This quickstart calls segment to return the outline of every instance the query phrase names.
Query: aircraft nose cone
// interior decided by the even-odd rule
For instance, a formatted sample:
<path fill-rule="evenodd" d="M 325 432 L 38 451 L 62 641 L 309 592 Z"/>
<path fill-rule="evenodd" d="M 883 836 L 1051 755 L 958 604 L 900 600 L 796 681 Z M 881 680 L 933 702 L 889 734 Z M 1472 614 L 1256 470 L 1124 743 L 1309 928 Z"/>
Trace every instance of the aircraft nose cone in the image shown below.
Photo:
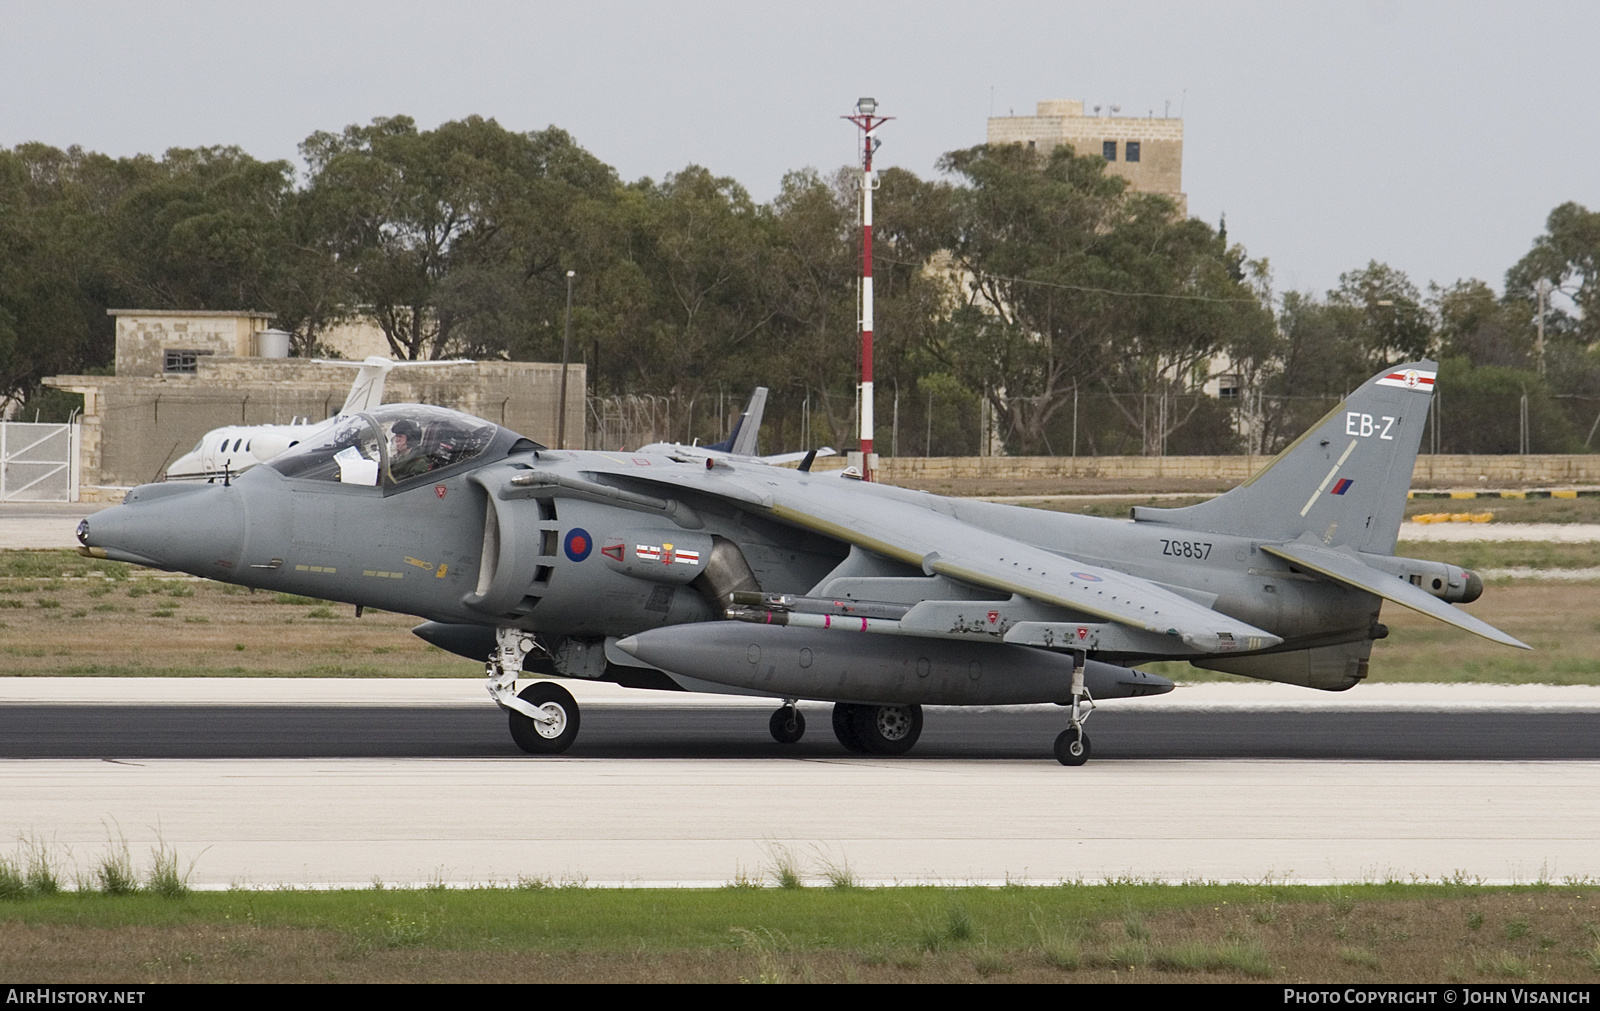
<path fill-rule="evenodd" d="M 1474 572 L 1466 571 L 1466 586 L 1461 599 L 1461 603 L 1472 603 L 1481 597 L 1483 590 L 1483 582 L 1480 576 Z"/>
<path fill-rule="evenodd" d="M 95 514 L 79 523 L 78 538 L 89 555 L 216 578 L 235 568 L 244 546 L 244 508 L 236 488 L 202 484 L 158 484 L 142 486 L 129 493 L 123 504 Z"/>

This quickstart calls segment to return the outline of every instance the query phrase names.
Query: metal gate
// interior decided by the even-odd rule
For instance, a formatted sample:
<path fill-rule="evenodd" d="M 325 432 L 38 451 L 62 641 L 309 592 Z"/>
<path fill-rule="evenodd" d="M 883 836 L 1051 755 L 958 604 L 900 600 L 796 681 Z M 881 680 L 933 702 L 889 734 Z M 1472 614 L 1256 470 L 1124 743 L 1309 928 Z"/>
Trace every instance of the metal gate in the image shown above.
<path fill-rule="evenodd" d="M 78 456 L 79 426 L 75 424 L 56 424 L 0 422 L 0 502 L 69 502 L 78 500 L 79 470 Z"/>

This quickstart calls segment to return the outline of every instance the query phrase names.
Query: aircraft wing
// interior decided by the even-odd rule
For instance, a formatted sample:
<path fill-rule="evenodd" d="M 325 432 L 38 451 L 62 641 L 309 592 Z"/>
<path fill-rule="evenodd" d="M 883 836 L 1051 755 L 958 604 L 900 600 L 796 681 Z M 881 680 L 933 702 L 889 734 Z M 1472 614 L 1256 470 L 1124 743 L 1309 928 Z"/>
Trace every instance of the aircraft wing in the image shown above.
<path fill-rule="evenodd" d="M 1300 541 L 1294 541 L 1283 544 L 1261 546 L 1262 550 L 1338 583 L 1373 593 L 1385 599 L 1446 622 L 1495 642 L 1524 649 L 1532 647 L 1396 576 L 1379 571 L 1344 553 Z"/>
<path fill-rule="evenodd" d="M 895 489 L 821 476 L 811 479 L 781 471 L 769 478 L 725 466 L 709 470 L 650 467 L 651 473 L 625 472 L 627 478 L 678 486 L 750 506 L 789 524 L 815 531 L 950 578 L 1055 605 L 1129 627 L 1172 638 L 1173 653 L 1212 653 L 1263 649 L 1279 644 L 1282 638 L 1204 606 L 1142 578 L 1081 562 L 969 524 L 905 497 Z"/>

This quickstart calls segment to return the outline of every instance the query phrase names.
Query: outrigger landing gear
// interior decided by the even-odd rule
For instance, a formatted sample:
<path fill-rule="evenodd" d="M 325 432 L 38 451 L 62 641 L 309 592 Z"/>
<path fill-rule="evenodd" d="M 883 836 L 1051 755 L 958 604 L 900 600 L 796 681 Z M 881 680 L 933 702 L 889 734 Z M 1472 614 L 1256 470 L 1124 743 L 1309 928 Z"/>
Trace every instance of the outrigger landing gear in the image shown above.
<path fill-rule="evenodd" d="M 805 718 L 796 705 L 797 700 L 786 699 L 782 707 L 776 710 L 769 721 L 769 730 L 773 738 L 781 744 L 794 744 L 801 740 L 805 731 Z"/>
<path fill-rule="evenodd" d="M 1086 663 L 1086 654 L 1082 651 L 1073 651 L 1074 662 L 1071 686 L 1071 714 L 1069 718 L 1069 727 L 1056 738 L 1054 745 L 1055 758 L 1064 766 L 1080 766 L 1086 763 L 1090 756 L 1090 741 L 1082 726 L 1094 709 L 1094 702 L 1084 683 L 1084 670 Z"/>
<path fill-rule="evenodd" d="M 497 648 L 486 663 L 486 688 L 496 703 L 508 711 L 511 736 L 520 749 L 531 754 L 555 754 L 567 750 L 576 738 L 580 721 L 578 704 L 567 690 L 552 682 L 539 682 L 528 686 L 519 694 L 515 692 L 515 682 L 527 655 L 534 650 L 542 648 L 532 634 L 517 628 L 501 628 L 497 630 Z"/>

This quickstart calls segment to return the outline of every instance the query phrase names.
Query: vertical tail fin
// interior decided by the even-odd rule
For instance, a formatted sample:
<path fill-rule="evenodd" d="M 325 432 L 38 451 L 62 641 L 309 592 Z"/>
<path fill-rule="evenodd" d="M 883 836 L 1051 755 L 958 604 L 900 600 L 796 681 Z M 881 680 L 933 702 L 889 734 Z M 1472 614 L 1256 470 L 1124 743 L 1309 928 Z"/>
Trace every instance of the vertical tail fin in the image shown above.
<path fill-rule="evenodd" d="M 362 362 L 347 398 L 339 412 L 341 416 L 372 410 L 381 404 L 387 375 L 398 363 L 386 358 L 373 356 Z"/>
<path fill-rule="evenodd" d="M 744 456 L 758 456 L 758 440 L 768 388 L 757 386 L 754 391 L 745 409 L 735 423 L 727 439 L 702 448 Z"/>
<path fill-rule="evenodd" d="M 1269 540 L 1291 540 L 1309 534 L 1328 545 L 1343 545 L 1366 552 L 1391 554 L 1396 543 L 1437 373 L 1437 363 L 1422 361 L 1393 367 L 1373 377 L 1321 419 L 1244 484 L 1209 502 L 1179 509 L 1135 508 L 1134 520 Z"/>

